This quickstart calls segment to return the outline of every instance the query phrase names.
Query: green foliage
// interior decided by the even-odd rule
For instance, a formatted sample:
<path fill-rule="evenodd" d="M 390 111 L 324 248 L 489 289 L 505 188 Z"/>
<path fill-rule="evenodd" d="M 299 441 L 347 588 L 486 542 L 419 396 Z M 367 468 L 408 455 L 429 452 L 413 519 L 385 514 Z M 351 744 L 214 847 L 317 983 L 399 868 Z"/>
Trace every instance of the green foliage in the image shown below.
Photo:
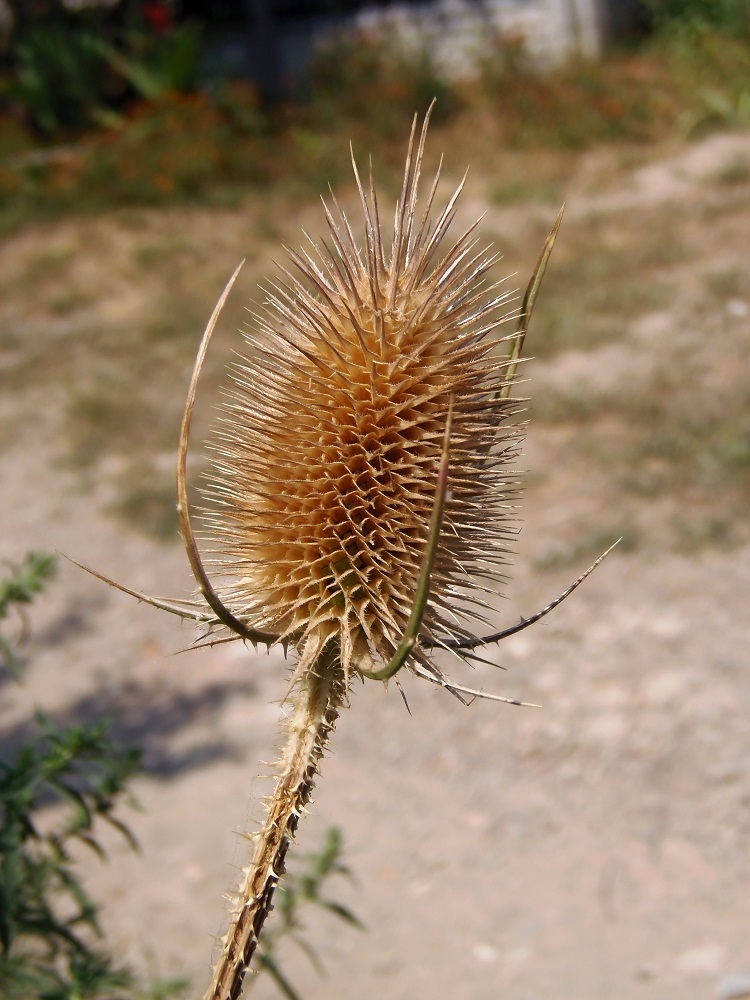
<path fill-rule="evenodd" d="M 203 48 L 202 33 L 198 25 L 188 21 L 164 34 L 157 34 L 132 17 L 121 30 L 108 22 L 105 7 L 85 6 L 73 10 L 60 3 L 52 3 L 43 15 L 20 20 L 15 33 L 12 55 L 15 66 L 15 77 L 8 89 L 8 96 L 20 104 L 33 127 L 48 136 L 67 130 L 98 126 L 112 127 L 121 124 L 123 106 L 135 96 L 155 101 L 170 91 L 192 91 L 196 86 Z"/>
<path fill-rule="evenodd" d="M 654 54 L 664 59 L 669 68 L 680 101 L 681 109 L 676 122 L 678 130 L 686 135 L 719 127 L 745 127 L 750 120 L 750 19 L 747 33 L 736 38 L 732 34 L 705 28 L 674 32 L 662 32 L 654 42 Z"/>
<path fill-rule="evenodd" d="M 10 92 L 11 96 L 21 103 L 34 126 L 44 133 L 51 134 L 59 129 L 80 127 L 86 124 L 113 122 L 107 115 L 105 95 L 102 88 L 102 60 L 94 45 L 95 36 L 86 31 L 76 31 L 62 24 L 43 24 L 31 29 L 15 46 L 16 80 Z"/>
<path fill-rule="evenodd" d="M 342 161 L 332 153 L 345 141 L 374 151 L 380 161 L 399 160 L 404 121 L 437 98 L 433 121 L 455 131 L 468 156 L 483 157 L 489 149 L 580 150 L 597 143 L 650 142 L 672 134 L 690 135 L 699 130 L 746 125 L 750 118 L 750 30 L 728 30 L 732 18 L 680 20 L 665 5 L 660 28 L 635 51 L 611 53 L 601 61 L 577 60 L 548 72 L 533 64 L 519 43 L 498 38 L 483 61 L 477 82 L 450 83 L 439 78 L 427 53 L 405 52 L 393 38 L 369 36 L 335 40 L 314 60 L 308 85 L 291 100 L 271 109 L 262 106 L 256 89 L 249 83 L 226 84 L 209 93 L 193 92 L 202 48 L 199 31 L 188 23 L 158 38 L 136 27 L 115 38 L 86 25 L 64 42 L 44 35 L 53 29 L 29 24 L 19 42 L 27 104 L 38 128 L 49 130 L 119 118 L 117 128 L 90 131 L 77 146 L 37 149 L 38 140 L 0 123 L 0 230 L 15 227 L 30 216 L 100 210 L 117 205 L 166 204 L 188 200 L 234 206 L 247 190 L 270 186 L 306 198 L 323 184 L 339 182 Z M 725 2 L 742 20 L 750 0 Z"/>
<path fill-rule="evenodd" d="M 56 566 L 56 557 L 48 553 L 30 552 L 21 564 L 9 564 L 10 574 L 0 581 L 0 621 L 4 619 L 13 607 L 20 616 L 22 623 L 22 636 L 27 624 L 24 615 L 24 607 L 31 602 L 35 595 L 42 590 L 47 580 L 54 574 Z M 0 634 L 0 663 L 17 675 L 20 663 L 12 645 L 6 637 Z"/>
<path fill-rule="evenodd" d="M 120 749 L 109 739 L 103 725 L 60 729 L 39 713 L 37 735 L 19 749 L 11 762 L 0 762 L 0 992 L 4 997 L 25 1000 L 32 996 L 52 1000 L 112 996 L 132 983 L 128 973 L 114 966 L 110 958 L 90 944 L 92 935 L 100 935 L 96 909 L 72 867 L 70 848 L 75 843 L 82 843 L 104 856 L 93 829 L 97 819 L 112 825 L 135 847 L 131 834 L 112 813 L 138 760 L 138 751 Z M 44 830 L 41 821 L 42 808 L 55 802 L 65 806 L 63 816 L 51 830 Z"/>
<path fill-rule="evenodd" d="M 103 859 L 105 855 L 96 831 L 102 823 L 112 827 L 135 849 L 134 836 L 114 813 L 139 762 L 140 751 L 120 748 L 109 736 L 103 723 L 62 728 L 40 713 L 36 713 L 36 732 L 7 760 L 0 760 L 0 997 L 7 1000 L 166 1000 L 184 991 L 185 981 L 175 980 L 139 987 L 130 971 L 115 964 L 102 945 L 97 908 L 85 890 L 75 868 L 72 849 L 83 844 Z M 341 860 L 341 834 L 336 828 L 329 830 L 321 851 L 309 857 L 303 871 L 289 873 L 276 893 L 278 920 L 264 936 L 261 963 L 287 1000 L 300 1000 L 278 963 L 279 942 L 291 937 L 320 969 L 315 952 L 301 934 L 304 925 L 301 913 L 310 903 L 357 927 L 362 925 L 347 908 L 323 895 L 324 887 L 333 875 L 352 876 Z M 0 619 L 30 603 L 54 572 L 57 558 L 45 553 L 29 553 L 0 583 Z M 0 650 L 9 666 L 19 663 L 9 643 L 0 635 Z M 54 806 L 53 823 L 47 810 Z"/>
<path fill-rule="evenodd" d="M 653 58 L 662 59 L 669 72 L 673 89 L 680 105 L 677 120 L 678 130 L 686 135 L 709 128 L 724 127 L 746 127 L 750 119 L 750 0 L 648 0 L 646 5 L 654 28 L 654 35 L 648 46 Z"/>
<path fill-rule="evenodd" d="M 272 141 L 252 88 L 238 86 L 214 96 L 167 91 L 157 102 L 141 102 L 130 107 L 118 129 L 90 134 L 80 146 L 16 153 L 9 161 L 0 162 L 0 230 L 12 228 L 28 217 L 102 211 L 113 206 L 163 204 L 194 199 L 223 205 L 236 203 L 238 191 L 268 183 L 273 176 L 280 176 L 278 138 Z"/>
<path fill-rule="evenodd" d="M 192 92 L 196 89 L 203 48 L 203 39 L 200 25 L 188 21 L 178 26 L 161 39 L 136 31 L 130 33 L 128 37 L 129 42 L 124 53 L 101 38 L 96 40 L 95 49 L 111 69 L 122 76 L 142 99 L 156 101 L 168 92 Z"/>
<path fill-rule="evenodd" d="M 134 847 L 131 833 L 113 813 L 127 782 L 138 763 L 138 750 L 123 750 L 111 741 L 103 724 L 60 728 L 42 714 L 36 714 L 36 733 L 17 750 L 12 760 L 0 760 L 0 995 L 8 1000 L 78 1000 L 132 996 L 130 973 L 115 966 L 106 954 L 91 944 L 100 933 L 96 909 L 72 866 L 71 847 L 82 843 L 103 857 L 94 829 L 97 821 L 111 825 Z M 57 559 L 51 554 L 31 552 L 0 584 L 0 620 L 13 608 L 22 611 L 42 589 L 54 571 Z M 16 669 L 19 662 L 8 640 L 0 635 L 0 648 L 8 666 Z M 48 825 L 45 809 L 56 804 L 61 812 L 53 827 Z"/>
<path fill-rule="evenodd" d="M 326 910 L 347 923 L 360 929 L 364 929 L 358 918 L 346 907 L 341 904 L 330 900 L 321 894 L 325 883 L 333 876 L 341 875 L 351 879 L 351 871 L 341 862 L 342 842 L 340 830 L 334 827 L 328 830 L 324 844 L 319 853 L 307 856 L 307 868 L 298 873 L 288 872 L 276 891 L 275 902 L 275 919 L 263 930 L 258 961 L 259 967 L 266 970 L 287 1000 L 302 1000 L 280 968 L 278 958 L 279 943 L 285 938 L 290 938 L 302 948 L 318 971 L 322 971 L 316 953 L 300 933 L 304 926 L 299 910 L 311 904 Z M 251 979 L 246 986 L 246 993 L 256 980 Z"/>
<path fill-rule="evenodd" d="M 746 0 L 647 0 L 646 7 L 657 31 L 664 34 L 705 32 L 712 31 L 739 36 L 746 36 L 750 27 L 750 2 Z"/>

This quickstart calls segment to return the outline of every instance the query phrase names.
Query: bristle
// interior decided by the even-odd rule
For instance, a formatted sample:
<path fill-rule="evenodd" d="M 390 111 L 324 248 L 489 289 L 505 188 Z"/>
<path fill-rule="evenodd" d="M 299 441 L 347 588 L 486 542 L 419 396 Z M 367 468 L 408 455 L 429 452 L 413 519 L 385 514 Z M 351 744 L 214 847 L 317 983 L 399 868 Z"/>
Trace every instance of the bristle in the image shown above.
<path fill-rule="evenodd" d="M 232 388 L 213 439 L 215 463 L 208 492 L 214 507 L 207 520 L 235 615 L 292 643 L 303 663 L 311 664 L 329 642 L 336 643 L 346 674 L 389 662 L 410 618 L 426 547 L 448 414 L 452 404 L 448 488 L 423 629 L 433 647 L 448 639 L 455 645 L 470 634 L 461 623 L 483 619 L 486 595 L 502 578 L 512 540 L 518 482 L 510 470 L 520 438 L 517 401 L 508 399 L 509 339 L 500 332 L 508 317 L 508 297 L 485 279 L 497 256 L 477 246 L 474 222 L 452 244 L 446 241 L 464 181 L 433 220 L 437 176 L 421 211 L 417 207 L 427 121 L 418 138 L 414 120 L 389 252 L 385 249 L 371 166 L 367 193 L 354 166 L 364 223 L 364 246 L 361 250 L 348 219 L 336 202 L 324 207 L 330 238 L 288 254 L 292 269 L 283 267 L 247 337 L 249 355 L 234 367 Z M 424 652 L 412 663 L 425 676 Z"/>

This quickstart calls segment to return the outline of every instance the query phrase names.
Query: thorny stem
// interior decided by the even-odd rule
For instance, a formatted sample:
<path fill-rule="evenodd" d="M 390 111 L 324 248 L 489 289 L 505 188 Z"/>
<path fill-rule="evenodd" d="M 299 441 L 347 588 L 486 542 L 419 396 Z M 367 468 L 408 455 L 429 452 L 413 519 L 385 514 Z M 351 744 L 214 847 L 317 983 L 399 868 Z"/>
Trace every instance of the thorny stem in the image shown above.
<path fill-rule="evenodd" d="M 331 643 L 322 653 L 313 667 L 304 674 L 291 695 L 292 710 L 287 722 L 288 739 L 281 752 L 278 764 L 279 773 L 274 791 L 267 800 L 267 813 L 261 830 L 249 837 L 255 845 L 252 861 L 244 870 L 244 880 L 239 890 L 229 929 L 222 941 L 222 951 L 214 971 L 213 980 L 203 1000 L 237 1000 L 241 993 L 244 977 L 256 949 L 263 925 L 271 910 L 274 891 L 285 870 L 285 857 L 295 835 L 301 813 L 311 798 L 320 759 L 347 693 L 346 684 L 337 646 Z"/>

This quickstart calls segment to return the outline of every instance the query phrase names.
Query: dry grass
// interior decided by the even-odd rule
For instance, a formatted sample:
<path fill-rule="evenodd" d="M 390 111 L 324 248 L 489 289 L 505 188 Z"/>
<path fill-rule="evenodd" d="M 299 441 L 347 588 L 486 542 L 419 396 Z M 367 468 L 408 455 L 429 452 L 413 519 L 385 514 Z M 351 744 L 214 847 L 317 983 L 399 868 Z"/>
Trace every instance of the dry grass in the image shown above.
<path fill-rule="evenodd" d="M 537 317 L 534 342 L 535 356 L 547 357 L 558 351 L 589 348 L 621 335 L 624 324 L 646 313 L 669 306 L 676 290 L 670 281 L 670 273 L 676 264 L 684 261 L 689 251 L 675 235 L 680 213 L 678 208 L 670 206 L 654 212 L 647 226 L 639 214 L 600 212 L 573 219 L 569 223 Z"/>

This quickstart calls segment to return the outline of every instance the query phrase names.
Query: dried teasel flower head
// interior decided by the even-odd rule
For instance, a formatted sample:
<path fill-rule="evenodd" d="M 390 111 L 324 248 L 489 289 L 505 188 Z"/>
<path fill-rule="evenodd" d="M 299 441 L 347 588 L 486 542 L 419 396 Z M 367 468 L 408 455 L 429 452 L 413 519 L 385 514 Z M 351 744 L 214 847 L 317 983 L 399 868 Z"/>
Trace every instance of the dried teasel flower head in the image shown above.
<path fill-rule="evenodd" d="M 348 680 L 354 674 L 386 680 L 404 666 L 455 694 L 513 701 L 471 689 L 448 679 L 433 660 L 434 649 L 445 649 L 461 659 L 480 659 L 472 651 L 524 629 L 555 609 L 601 563 L 608 550 L 556 599 L 535 614 L 499 632 L 473 638 L 468 626 L 484 620 L 488 597 L 503 580 L 512 541 L 519 482 L 513 467 L 521 438 L 520 401 L 511 397 L 526 332 L 562 218 L 561 210 L 532 273 L 519 310 L 509 310 L 509 294 L 487 277 L 498 256 L 478 243 L 475 221 L 455 240 L 448 239 L 463 181 L 441 210 L 434 211 L 439 169 L 420 208 L 419 188 L 429 111 L 418 138 L 414 119 L 391 240 L 385 239 L 372 174 L 367 195 L 353 159 L 364 219 L 364 247 L 359 246 L 349 222 L 333 197 L 333 210 L 324 204 L 330 237 L 299 252 L 288 250 L 292 268 L 271 289 L 246 336 L 248 356 L 233 368 L 233 386 L 215 434 L 213 471 L 206 492 L 212 504 L 204 514 L 214 552 L 213 568 L 226 582 L 220 597 L 204 568 L 189 515 L 186 482 L 188 438 L 199 377 L 213 330 L 240 268 L 232 276 L 211 316 L 198 353 L 185 408 L 177 460 L 178 514 L 188 557 L 205 602 L 161 600 L 124 587 L 91 569 L 96 577 L 154 606 L 257 643 L 292 645 L 299 656 L 293 682 L 326 664 Z"/>
<path fill-rule="evenodd" d="M 519 444 L 518 402 L 509 395 L 526 324 L 509 328 L 509 293 L 487 280 L 497 255 L 478 245 L 475 222 L 452 242 L 447 237 L 463 182 L 440 212 L 433 212 L 438 176 L 419 207 L 418 194 L 428 116 L 417 141 L 415 120 L 392 235 L 387 247 L 372 177 L 367 195 L 354 165 L 364 215 L 365 239 L 361 249 L 339 204 L 325 208 L 330 237 L 301 252 L 288 251 L 294 270 L 285 268 L 245 337 L 249 351 L 233 372 L 233 388 L 214 441 L 214 467 L 207 493 L 216 506 L 208 515 L 218 574 L 232 577 L 221 598 L 237 619 L 295 646 L 304 672 L 331 645 L 338 647 L 345 671 L 372 674 L 397 658 L 439 679 L 428 650 L 438 644 L 461 648 L 469 621 L 482 619 L 486 593 L 500 582 L 512 539 L 519 482 L 511 468 Z M 410 648 L 399 655 L 405 636 Z"/>

